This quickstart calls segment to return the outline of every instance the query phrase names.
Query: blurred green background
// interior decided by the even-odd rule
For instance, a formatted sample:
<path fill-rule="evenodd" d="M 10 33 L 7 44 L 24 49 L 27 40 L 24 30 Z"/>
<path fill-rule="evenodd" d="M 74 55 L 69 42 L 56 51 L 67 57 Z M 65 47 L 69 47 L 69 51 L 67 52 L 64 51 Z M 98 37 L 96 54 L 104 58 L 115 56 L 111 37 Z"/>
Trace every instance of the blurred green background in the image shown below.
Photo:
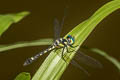
<path fill-rule="evenodd" d="M 54 38 L 54 33 L 53 22 L 54 18 L 56 18 L 60 21 L 61 21 L 64 14 L 64 9 L 67 5 L 69 7 L 67 10 L 67 14 L 62 31 L 61 37 L 62 36 L 63 36 L 67 33 L 77 25 L 88 18 L 99 8 L 106 3 L 110 1 L 111 0 L 43 0 L 18 0 L 20 1 L 14 0 L 4 0 L 0 2 L 0 14 L 20 12 L 26 10 L 31 12 L 31 14 L 17 24 L 13 24 L 1 37 L 0 40 L 0 44 L 9 44 L 21 41 L 29 41 L 46 38 Z M 103 50 L 108 53 L 119 61 L 120 61 L 120 50 L 119 52 L 120 39 L 119 35 L 120 23 L 119 24 L 120 18 L 120 10 L 116 11 L 106 18 L 101 22 L 87 39 L 84 43 L 83 45 L 86 45 L 90 47 L 95 47 Z M 0 79 L 3 80 L 12 80 L 21 72 L 25 71 L 30 72 L 32 76 L 33 75 L 42 63 L 48 54 L 47 54 L 43 56 L 38 60 L 29 66 L 23 67 L 23 64 L 26 59 L 26 58 L 30 57 L 43 50 L 47 48 L 49 46 L 41 46 L 39 47 L 29 47 L 16 49 L 3 52 L 0 54 L 0 64 L 1 62 L 0 69 Z M 80 70 L 77 68 L 71 65 L 66 70 L 61 78 L 61 80 L 120 80 L 120 76 L 119 72 L 115 66 L 110 62 L 103 57 L 99 55 L 90 53 L 89 52 L 86 54 L 93 57 L 99 61 L 103 64 L 103 68 L 101 69 L 96 69 L 89 67 L 87 67 L 83 65 L 88 71 L 91 75 L 89 77 Z"/>

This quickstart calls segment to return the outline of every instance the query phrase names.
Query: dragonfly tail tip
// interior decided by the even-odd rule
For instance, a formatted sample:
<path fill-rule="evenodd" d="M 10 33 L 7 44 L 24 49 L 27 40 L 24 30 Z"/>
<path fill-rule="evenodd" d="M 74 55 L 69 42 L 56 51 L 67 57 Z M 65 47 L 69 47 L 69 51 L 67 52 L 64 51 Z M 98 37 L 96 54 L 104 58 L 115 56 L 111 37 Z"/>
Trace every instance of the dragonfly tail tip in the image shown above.
<path fill-rule="evenodd" d="M 30 58 L 29 58 L 24 62 L 23 66 L 26 66 L 32 63 L 32 59 Z"/>

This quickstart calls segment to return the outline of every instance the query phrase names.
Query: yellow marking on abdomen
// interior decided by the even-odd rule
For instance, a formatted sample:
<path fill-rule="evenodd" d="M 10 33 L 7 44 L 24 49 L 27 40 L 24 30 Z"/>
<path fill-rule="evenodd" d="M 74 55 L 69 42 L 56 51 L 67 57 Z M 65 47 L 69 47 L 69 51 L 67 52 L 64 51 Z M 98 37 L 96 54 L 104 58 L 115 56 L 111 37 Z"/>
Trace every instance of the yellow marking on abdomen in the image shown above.
<path fill-rule="evenodd" d="M 60 43 L 58 46 L 63 47 L 64 47 L 64 45 Z"/>

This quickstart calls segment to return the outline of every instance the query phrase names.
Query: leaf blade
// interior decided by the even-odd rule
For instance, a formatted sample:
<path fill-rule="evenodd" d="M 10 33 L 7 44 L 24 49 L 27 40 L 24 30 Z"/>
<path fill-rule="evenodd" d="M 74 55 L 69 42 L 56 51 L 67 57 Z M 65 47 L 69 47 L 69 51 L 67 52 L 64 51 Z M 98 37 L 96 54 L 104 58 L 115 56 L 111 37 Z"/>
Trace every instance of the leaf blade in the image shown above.
<path fill-rule="evenodd" d="M 49 38 L 47 39 L 42 39 L 33 41 L 29 41 L 19 42 L 12 44 L 4 45 L 0 45 L 0 52 L 1 52 L 13 49 L 25 47 L 31 46 L 35 46 L 46 45 L 51 45 L 53 43 L 53 39 Z"/>
<path fill-rule="evenodd" d="M 0 15 L 0 36 L 9 28 L 12 23 L 16 23 L 22 19 L 30 13 L 26 11 L 23 12 L 14 14 L 12 14 Z"/>
<path fill-rule="evenodd" d="M 24 72 L 20 73 L 14 80 L 30 80 L 31 78 L 30 73 Z"/>

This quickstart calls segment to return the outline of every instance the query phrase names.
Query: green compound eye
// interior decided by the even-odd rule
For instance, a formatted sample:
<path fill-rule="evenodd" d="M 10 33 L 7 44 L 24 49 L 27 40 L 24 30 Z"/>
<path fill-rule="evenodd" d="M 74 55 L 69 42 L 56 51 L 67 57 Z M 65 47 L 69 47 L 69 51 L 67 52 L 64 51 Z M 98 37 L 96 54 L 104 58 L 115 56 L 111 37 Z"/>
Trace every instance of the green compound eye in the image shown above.
<path fill-rule="evenodd" d="M 74 37 L 73 37 L 70 35 L 68 35 L 67 37 L 67 41 L 68 39 L 71 45 L 72 44 L 75 42 Z"/>

